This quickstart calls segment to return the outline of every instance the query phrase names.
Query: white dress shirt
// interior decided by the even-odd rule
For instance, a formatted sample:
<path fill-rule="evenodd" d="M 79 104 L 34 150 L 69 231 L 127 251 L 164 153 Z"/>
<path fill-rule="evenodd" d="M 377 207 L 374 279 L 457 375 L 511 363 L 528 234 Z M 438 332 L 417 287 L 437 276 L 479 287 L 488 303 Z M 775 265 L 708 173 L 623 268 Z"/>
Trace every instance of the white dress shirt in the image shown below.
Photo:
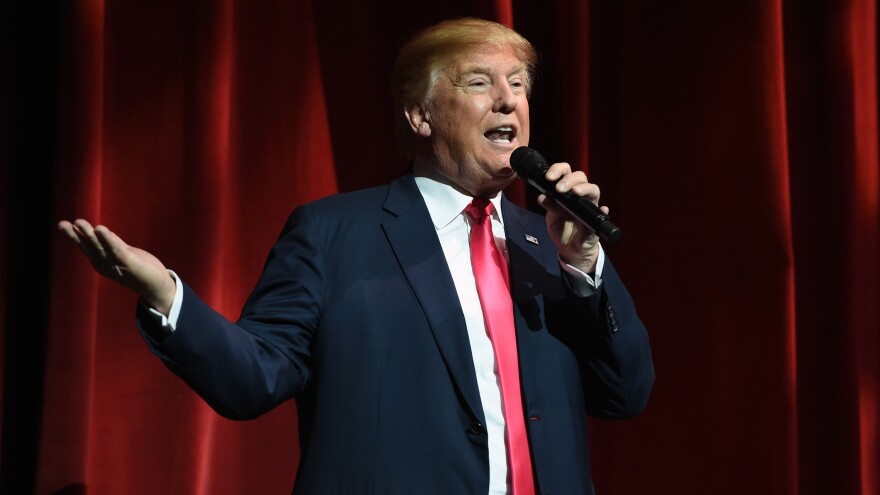
<path fill-rule="evenodd" d="M 474 199 L 447 185 L 425 177 L 415 177 L 416 183 L 425 201 L 452 276 L 465 319 L 481 402 L 485 417 L 488 440 L 490 478 L 489 495 L 504 495 L 509 493 L 505 436 L 505 428 L 500 387 L 492 344 L 485 326 L 484 318 L 471 262 L 469 237 L 472 219 L 463 211 Z M 561 263 L 566 272 L 572 275 L 566 278 L 574 291 L 580 295 L 587 296 L 593 294 L 598 285 L 590 276 L 571 266 Z M 509 262 L 501 206 L 501 193 L 490 199 L 494 207 L 492 218 L 492 228 L 496 244 Z M 600 252 L 596 273 L 600 275 L 604 262 L 604 253 Z"/>

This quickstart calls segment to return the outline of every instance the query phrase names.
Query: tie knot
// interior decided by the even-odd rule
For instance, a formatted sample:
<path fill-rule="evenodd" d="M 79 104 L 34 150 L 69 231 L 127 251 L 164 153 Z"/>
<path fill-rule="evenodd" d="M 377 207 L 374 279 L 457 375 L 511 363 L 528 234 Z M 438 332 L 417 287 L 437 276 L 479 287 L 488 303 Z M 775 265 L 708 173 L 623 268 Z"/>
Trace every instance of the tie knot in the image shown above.
<path fill-rule="evenodd" d="M 465 209 L 465 213 L 474 219 L 490 216 L 494 210 L 493 204 L 487 198 L 474 198 L 470 204 Z"/>

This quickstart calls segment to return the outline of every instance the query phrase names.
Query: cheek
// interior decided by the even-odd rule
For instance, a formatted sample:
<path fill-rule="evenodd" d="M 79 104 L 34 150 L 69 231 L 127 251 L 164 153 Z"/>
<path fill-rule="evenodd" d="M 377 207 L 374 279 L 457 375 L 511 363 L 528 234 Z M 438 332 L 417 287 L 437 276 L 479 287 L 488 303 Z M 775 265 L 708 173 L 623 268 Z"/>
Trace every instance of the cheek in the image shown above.
<path fill-rule="evenodd" d="M 527 142 L 530 136 L 530 124 L 528 106 L 526 103 L 523 108 L 519 115 L 519 120 L 521 128 L 520 136 L 523 138 L 520 140 Z"/>
<path fill-rule="evenodd" d="M 473 127 L 480 125 L 481 119 L 481 114 L 479 110 L 479 106 L 471 102 L 466 105 L 462 106 L 457 114 L 457 121 L 452 125 L 455 125 L 457 129 L 462 130 L 464 126 Z"/>

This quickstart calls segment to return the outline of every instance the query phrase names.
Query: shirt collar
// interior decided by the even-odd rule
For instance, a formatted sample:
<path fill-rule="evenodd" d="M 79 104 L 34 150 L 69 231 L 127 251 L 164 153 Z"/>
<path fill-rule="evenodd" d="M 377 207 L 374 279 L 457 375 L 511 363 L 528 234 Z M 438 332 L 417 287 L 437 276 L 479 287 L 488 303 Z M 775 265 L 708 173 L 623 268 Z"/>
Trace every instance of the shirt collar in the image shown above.
<path fill-rule="evenodd" d="M 447 226 L 462 214 L 464 209 L 474 200 L 471 196 L 462 193 L 448 185 L 427 177 L 416 176 L 415 181 L 423 197 L 436 230 L 440 230 Z M 501 211 L 501 201 L 502 195 L 499 191 L 494 197 L 489 198 L 493 205 L 495 211 L 493 218 L 503 223 Z"/>

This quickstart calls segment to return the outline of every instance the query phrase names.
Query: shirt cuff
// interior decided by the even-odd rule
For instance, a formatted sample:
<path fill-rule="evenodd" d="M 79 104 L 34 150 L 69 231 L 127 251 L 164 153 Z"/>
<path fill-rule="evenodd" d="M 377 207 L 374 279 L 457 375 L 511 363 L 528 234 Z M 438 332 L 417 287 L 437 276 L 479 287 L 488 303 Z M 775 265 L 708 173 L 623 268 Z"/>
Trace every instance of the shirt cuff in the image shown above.
<path fill-rule="evenodd" d="M 599 244 L 599 253 L 597 259 L 595 272 L 592 276 L 573 266 L 564 262 L 559 258 L 559 262 L 566 276 L 563 277 L 566 281 L 570 289 L 577 295 L 581 297 L 588 297 L 594 295 L 598 290 L 601 285 L 605 259 L 604 249 Z"/>
<path fill-rule="evenodd" d="M 164 331 L 168 333 L 174 332 L 176 327 L 182 305 L 183 295 L 183 289 L 181 281 L 174 271 L 168 270 L 169 273 L 175 281 L 176 289 L 171 307 L 167 316 L 153 308 L 148 308 L 149 312 L 155 316 Z"/>

